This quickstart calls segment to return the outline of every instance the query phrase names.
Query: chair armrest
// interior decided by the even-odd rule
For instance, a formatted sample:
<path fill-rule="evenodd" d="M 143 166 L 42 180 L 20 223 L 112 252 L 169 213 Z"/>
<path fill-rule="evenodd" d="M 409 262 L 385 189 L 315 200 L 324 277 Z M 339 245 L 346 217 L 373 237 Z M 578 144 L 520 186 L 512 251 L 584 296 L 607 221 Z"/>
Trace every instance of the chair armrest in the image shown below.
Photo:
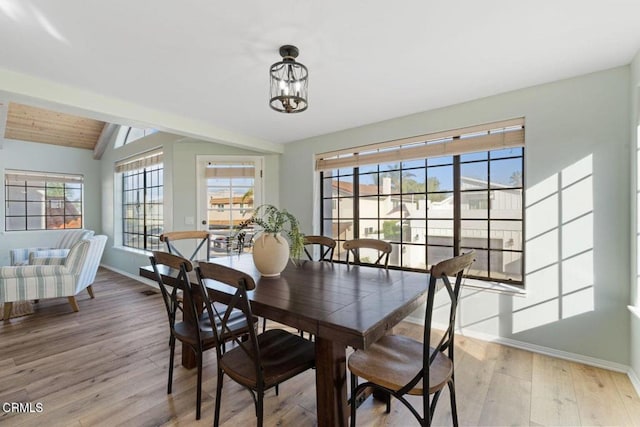
<path fill-rule="evenodd" d="M 29 255 L 29 265 L 64 265 L 67 256 L 70 250 L 68 249 L 50 249 L 48 250 L 42 250 L 31 252 Z"/>
<path fill-rule="evenodd" d="M 27 265 L 29 262 L 29 253 L 33 252 L 52 249 L 48 247 L 33 247 L 31 248 L 26 248 L 10 249 L 10 263 L 12 266 Z"/>

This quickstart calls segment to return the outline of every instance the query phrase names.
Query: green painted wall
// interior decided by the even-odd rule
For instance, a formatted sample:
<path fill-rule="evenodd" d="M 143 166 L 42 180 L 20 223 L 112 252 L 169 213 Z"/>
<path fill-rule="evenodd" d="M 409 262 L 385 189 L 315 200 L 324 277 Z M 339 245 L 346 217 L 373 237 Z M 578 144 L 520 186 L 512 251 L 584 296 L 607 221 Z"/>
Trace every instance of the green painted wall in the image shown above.
<path fill-rule="evenodd" d="M 630 116 L 630 132 L 631 142 L 630 146 L 631 172 L 630 176 L 631 186 L 631 237 L 631 276 L 629 281 L 631 289 L 630 304 L 638 308 L 638 311 L 630 316 L 630 345 L 631 349 L 630 356 L 630 365 L 636 381 L 640 381 L 640 274 L 638 267 L 640 259 L 638 259 L 640 238 L 638 232 L 640 228 L 638 213 L 640 212 L 639 205 L 640 201 L 638 196 L 640 177 L 638 173 L 638 161 L 640 150 L 638 138 L 638 131 L 640 127 L 640 50 L 636 55 L 631 65 L 630 92 L 631 109 Z M 640 388 L 640 383 L 636 383 L 636 388 Z"/>

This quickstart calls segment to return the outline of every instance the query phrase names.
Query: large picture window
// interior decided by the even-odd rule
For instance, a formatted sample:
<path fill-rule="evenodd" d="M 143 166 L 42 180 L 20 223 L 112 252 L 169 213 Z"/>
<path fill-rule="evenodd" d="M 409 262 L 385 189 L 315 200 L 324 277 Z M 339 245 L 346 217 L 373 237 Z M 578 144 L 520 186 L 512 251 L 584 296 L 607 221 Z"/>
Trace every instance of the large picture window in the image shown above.
<path fill-rule="evenodd" d="M 121 173 L 122 191 L 122 246 L 151 251 L 161 249 L 160 236 L 163 232 L 163 165 L 161 152 L 153 152 L 138 158 L 118 163 L 116 167 L 116 172 Z"/>
<path fill-rule="evenodd" d="M 61 174 L 41 172 L 6 170 L 5 175 L 5 231 L 60 229 L 78 229 L 83 227 L 83 176 L 79 175 Z"/>
<path fill-rule="evenodd" d="M 495 124 L 456 131 L 449 135 L 424 136 L 420 142 L 413 138 L 404 144 L 360 147 L 357 151 L 319 154 L 317 162 L 321 178 L 321 232 L 339 241 L 333 256 L 339 260 L 346 258 L 342 245 L 345 240 L 356 238 L 370 238 L 388 241 L 393 247 L 389 265 L 414 270 L 426 270 L 441 260 L 475 249 L 478 256 L 467 276 L 480 279 L 517 284 L 523 284 L 523 224 L 524 130 L 523 123 L 510 121 L 504 124 Z M 414 158 L 417 152 L 423 157 Z"/>

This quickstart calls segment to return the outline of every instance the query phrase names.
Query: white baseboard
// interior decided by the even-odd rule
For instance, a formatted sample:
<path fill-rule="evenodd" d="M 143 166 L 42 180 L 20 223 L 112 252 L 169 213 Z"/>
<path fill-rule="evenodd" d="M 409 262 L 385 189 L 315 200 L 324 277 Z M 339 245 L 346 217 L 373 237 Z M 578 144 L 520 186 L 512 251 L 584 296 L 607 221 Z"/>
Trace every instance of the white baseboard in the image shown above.
<path fill-rule="evenodd" d="M 138 275 L 134 275 L 123 270 L 104 264 L 99 265 L 104 268 L 122 275 L 142 283 L 152 287 L 159 290 L 158 285 L 155 281 L 142 277 Z"/>
<path fill-rule="evenodd" d="M 635 371 L 631 368 L 630 367 L 627 373 L 627 374 L 632 384 L 636 391 L 636 392 L 640 397 L 640 380 L 638 376 Z"/>
<path fill-rule="evenodd" d="M 463 330 L 457 329 L 456 334 L 478 339 L 489 342 L 494 342 L 500 344 L 562 359 L 617 372 L 625 373 L 629 378 L 638 395 L 640 396 L 640 381 L 636 373 L 629 366 L 605 360 L 568 352 L 525 342 L 478 332 L 470 330 Z M 423 320 L 411 316 L 404 319 L 409 322 L 420 325 L 424 324 Z M 438 329 L 445 330 L 448 325 L 434 323 L 433 328 Z"/>

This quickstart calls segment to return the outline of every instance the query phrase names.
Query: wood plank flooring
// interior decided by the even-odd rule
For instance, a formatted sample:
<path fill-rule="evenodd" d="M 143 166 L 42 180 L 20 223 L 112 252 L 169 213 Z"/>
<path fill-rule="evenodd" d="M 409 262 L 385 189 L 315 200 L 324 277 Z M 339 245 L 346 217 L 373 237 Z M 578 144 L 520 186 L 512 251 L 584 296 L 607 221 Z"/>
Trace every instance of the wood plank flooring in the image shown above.
<path fill-rule="evenodd" d="M 35 314 L 0 323 L 0 403 L 19 402 L 42 403 L 42 412 L 22 413 L 4 412 L 0 406 L 0 426 L 174 426 L 211 425 L 216 384 L 215 351 L 205 352 L 203 391 L 202 421 L 195 422 L 196 371 L 181 368 L 179 345 L 175 360 L 173 395 L 166 395 L 167 370 L 169 357 L 167 320 L 160 296 L 141 283 L 101 268 L 94 286 L 96 297 L 93 301 L 85 293 L 77 297 L 81 312 L 73 313 L 66 299 L 43 300 L 35 305 Z M 461 425 L 476 426 L 516 425 L 521 426 L 640 425 L 640 400 L 626 375 L 457 335 L 456 374 L 459 419 Z M 281 385 L 279 397 L 271 389 L 265 400 L 265 426 L 315 426 L 315 371 L 309 371 Z M 256 425 L 253 405 L 249 393 L 231 381 L 225 381 L 222 403 L 222 426 Z M 390 415 L 384 413 L 385 405 L 369 399 L 358 410 L 358 426 L 406 426 L 415 424 L 409 412 L 398 402 L 393 402 Z M 448 394 L 444 392 L 436 410 L 435 425 L 451 425 Z M 396 332 L 416 337 L 421 337 L 420 326 L 402 322 Z"/>

